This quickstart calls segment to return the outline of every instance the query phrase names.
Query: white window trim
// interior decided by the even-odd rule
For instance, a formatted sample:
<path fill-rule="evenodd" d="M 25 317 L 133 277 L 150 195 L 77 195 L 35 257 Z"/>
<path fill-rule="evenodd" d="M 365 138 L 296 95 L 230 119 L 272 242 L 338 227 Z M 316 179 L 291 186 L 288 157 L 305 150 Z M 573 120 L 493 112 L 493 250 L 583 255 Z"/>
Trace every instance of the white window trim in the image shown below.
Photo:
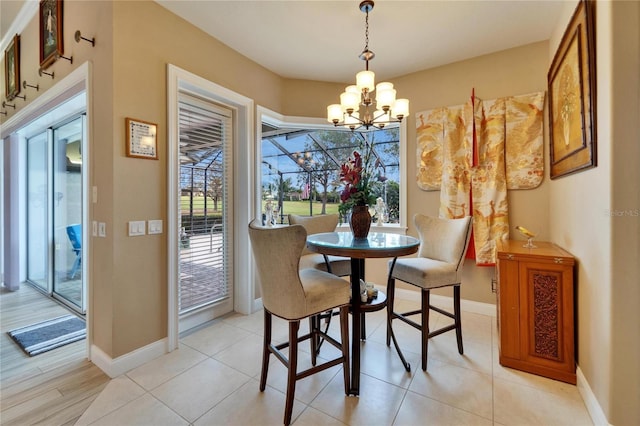
<path fill-rule="evenodd" d="M 272 125 L 281 127 L 285 126 L 289 128 L 308 128 L 311 126 L 319 128 L 334 129 L 336 128 L 324 119 L 295 116 L 286 116 L 273 111 L 258 105 L 257 110 L 256 130 L 255 159 L 256 180 L 254 205 L 255 205 L 254 217 L 257 221 L 261 216 L 261 201 L 260 197 L 261 179 L 262 177 L 260 173 L 261 167 L 260 163 L 262 156 L 261 148 L 262 134 L 262 122 Z M 385 224 L 381 227 L 372 222 L 371 229 L 372 232 L 386 232 L 391 233 L 406 234 L 407 228 L 407 189 L 408 185 L 407 178 L 407 154 L 406 150 L 407 142 L 407 119 L 400 123 L 399 145 L 400 165 L 399 169 L 401 186 L 400 187 L 399 201 L 400 207 L 400 220 L 399 224 Z M 348 224 L 338 225 L 338 229 L 347 231 L 349 229 Z"/>
<path fill-rule="evenodd" d="M 174 208 L 178 199 L 178 176 L 179 170 L 178 147 L 178 96 L 180 91 L 185 91 L 210 99 L 223 105 L 234 111 L 234 150 L 232 155 L 233 175 L 232 201 L 234 205 L 234 215 L 229 224 L 234 233 L 234 311 L 248 315 L 255 310 L 254 291 L 255 273 L 252 267 L 247 268 L 247 262 L 252 264 L 252 255 L 248 232 L 248 224 L 252 218 L 250 212 L 254 210 L 255 175 L 254 170 L 250 165 L 254 164 L 253 139 L 254 104 L 253 100 L 171 64 L 167 64 L 167 96 L 168 180 L 168 210 L 167 214 L 168 272 L 168 333 L 167 340 L 168 352 L 177 349 L 179 336 L 178 329 L 179 318 L 178 305 L 178 292 L 176 279 L 178 263 L 177 212 Z"/>

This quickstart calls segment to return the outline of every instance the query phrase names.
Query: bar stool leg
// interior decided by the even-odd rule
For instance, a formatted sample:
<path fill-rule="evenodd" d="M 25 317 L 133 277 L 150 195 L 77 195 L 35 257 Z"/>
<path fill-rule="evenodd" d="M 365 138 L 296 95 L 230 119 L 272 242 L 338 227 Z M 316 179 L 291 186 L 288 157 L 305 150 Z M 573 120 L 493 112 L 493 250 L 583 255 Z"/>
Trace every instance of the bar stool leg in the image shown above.
<path fill-rule="evenodd" d="M 265 390 L 269 364 L 269 359 L 271 352 L 270 350 L 272 326 L 272 317 L 271 313 L 264 309 L 264 333 L 263 354 L 261 374 L 260 384 L 259 388 L 261 392 Z"/>
<path fill-rule="evenodd" d="M 300 321 L 289 321 L 289 346 L 288 369 L 288 379 L 286 395 L 285 411 L 284 424 L 288 426 L 291 422 L 292 412 L 296 385 L 298 348 L 298 333 Z"/>

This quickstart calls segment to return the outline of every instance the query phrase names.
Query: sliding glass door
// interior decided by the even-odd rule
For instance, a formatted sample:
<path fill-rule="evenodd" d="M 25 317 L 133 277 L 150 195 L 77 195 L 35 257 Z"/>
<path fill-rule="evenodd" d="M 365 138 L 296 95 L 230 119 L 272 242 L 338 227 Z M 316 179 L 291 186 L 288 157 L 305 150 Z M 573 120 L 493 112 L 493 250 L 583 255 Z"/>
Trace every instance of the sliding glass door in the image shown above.
<path fill-rule="evenodd" d="M 49 215 L 48 202 L 49 192 L 48 163 L 49 159 L 48 148 L 48 132 L 43 132 L 27 140 L 27 186 L 28 190 L 27 205 L 27 279 L 43 291 L 49 292 L 48 278 L 49 252 L 49 242 L 48 231 Z"/>
<path fill-rule="evenodd" d="M 82 257 L 82 158 L 81 150 L 83 129 L 81 116 L 53 130 L 53 241 L 54 245 L 53 258 L 54 269 L 53 282 L 53 293 L 78 308 L 82 307 L 83 294 Z"/>
<path fill-rule="evenodd" d="M 80 115 L 57 126 L 49 129 L 28 139 L 27 144 L 27 185 L 29 193 L 27 208 L 28 257 L 27 276 L 29 282 L 81 313 L 85 313 L 85 289 L 82 264 L 82 251 L 83 161 L 82 148 L 84 136 L 84 115 Z"/>

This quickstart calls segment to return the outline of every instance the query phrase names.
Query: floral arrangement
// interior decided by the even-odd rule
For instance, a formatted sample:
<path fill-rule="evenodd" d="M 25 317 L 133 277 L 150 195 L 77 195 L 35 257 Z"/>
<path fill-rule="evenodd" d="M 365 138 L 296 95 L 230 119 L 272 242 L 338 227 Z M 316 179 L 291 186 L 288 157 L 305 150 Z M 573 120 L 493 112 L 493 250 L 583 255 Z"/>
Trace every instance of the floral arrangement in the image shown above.
<path fill-rule="evenodd" d="M 340 195 L 341 203 L 338 208 L 341 219 L 345 218 L 347 213 L 356 205 L 375 205 L 376 196 L 372 192 L 374 183 L 378 181 L 382 181 L 386 178 L 379 174 L 375 176 L 375 170 L 378 165 L 378 160 L 372 167 L 371 163 L 371 149 L 365 151 L 364 157 L 359 151 L 353 151 L 353 157 L 349 157 L 347 161 L 341 166 L 340 175 L 340 181 L 345 185 Z"/>

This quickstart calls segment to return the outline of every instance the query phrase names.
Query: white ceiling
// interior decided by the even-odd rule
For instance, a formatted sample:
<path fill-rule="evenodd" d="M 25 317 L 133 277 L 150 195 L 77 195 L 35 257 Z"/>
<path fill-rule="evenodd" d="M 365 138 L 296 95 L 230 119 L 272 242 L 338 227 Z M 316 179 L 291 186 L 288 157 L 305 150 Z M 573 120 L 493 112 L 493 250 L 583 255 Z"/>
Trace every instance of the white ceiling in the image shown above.
<path fill-rule="evenodd" d="M 314 0 L 256 0 L 252 1 L 156 0 L 158 3 L 242 54 L 283 77 L 351 83 L 356 72 L 364 68 L 364 63 L 357 58 L 365 46 L 365 14 L 359 10 L 359 0 L 320 1 Z M 378 0 L 369 15 L 370 32 L 369 48 L 377 55 L 370 65 L 379 81 L 489 53 L 548 39 L 567 1 L 575 4 L 574 0 L 516 0 L 502 1 L 486 0 L 448 1 L 426 0 Z M 1 34 L 3 39 L 23 0 L 0 0 Z"/>
<path fill-rule="evenodd" d="M 364 68 L 364 63 L 358 57 L 365 45 L 365 14 L 359 10 L 359 0 L 325 1 L 300 0 L 296 1 L 219 1 L 155 0 L 160 4 L 254 61 L 284 77 L 350 83 L 356 72 Z M 369 13 L 370 35 L 369 48 L 377 55 L 369 66 L 377 75 L 377 80 L 391 78 L 485 54 L 548 39 L 564 6 L 567 1 L 523 1 L 519 0 L 503 1 L 476 0 L 466 1 L 435 1 L 377 0 L 374 9 Z"/>

